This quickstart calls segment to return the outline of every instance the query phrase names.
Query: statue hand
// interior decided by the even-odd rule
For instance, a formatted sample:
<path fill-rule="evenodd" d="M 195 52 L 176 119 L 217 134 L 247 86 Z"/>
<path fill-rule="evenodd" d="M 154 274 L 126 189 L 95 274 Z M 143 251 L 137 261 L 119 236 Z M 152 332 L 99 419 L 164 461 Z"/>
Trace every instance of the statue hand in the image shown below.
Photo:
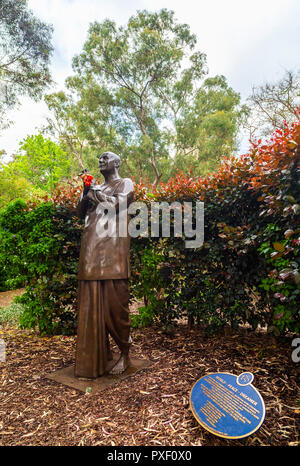
<path fill-rule="evenodd" d="M 84 188 L 84 193 L 83 193 L 85 198 L 90 200 L 93 201 L 94 201 L 94 197 L 93 193 L 90 189 L 90 187 L 86 187 L 88 188 L 86 192 L 85 191 L 86 188 Z"/>
<path fill-rule="evenodd" d="M 103 193 L 102 192 L 97 190 L 96 192 L 96 196 L 99 201 L 101 202 L 105 202 L 107 200 L 107 196 Z"/>

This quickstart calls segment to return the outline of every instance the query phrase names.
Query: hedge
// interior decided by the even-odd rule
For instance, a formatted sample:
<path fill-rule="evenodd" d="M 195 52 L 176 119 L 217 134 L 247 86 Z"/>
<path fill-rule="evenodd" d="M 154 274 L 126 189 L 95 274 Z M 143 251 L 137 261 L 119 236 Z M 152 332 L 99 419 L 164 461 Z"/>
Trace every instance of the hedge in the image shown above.
<path fill-rule="evenodd" d="M 216 172 L 203 178 L 179 172 L 165 184 L 161 183 L 157 188 L 145 183 L 135 183 L 136 199 L 150 204 L 154 201 L 204 201 L 205 217 L 204 245 L 196 249 L 187 249 L 183 238 L 132 238 L 131 265 L 131 288 L 133 296 L 144 301 L 144 305 L 133 319 L 133 325 L 147 325 L 156 320 L 167 328 L 183 317 L 196 321 L 209 333 L 215 332 L 227 325 L 235 328 L 242 324 L 248 324 L 253 328 L 266 326 L 277 335 L 288 331 L 300 333 L 299 217 L 300 211 L 299 198 L 300 120 L 282 130 L 277 130 L 267 144 L 260 141 L 252 144 L 248 153 L 239 158 L 233 157 L 223 160 Z M 0 214 L 0 266 L 2 271 L 0 282 L 2 290 L 27 283 L 27 292 L 19 299 L 26 307 L 20 325 L 27 327 L 37 327 L 43 333 L 73 333 L 76 326 L 76 306 L 77 270 L 82 224 L 75 215 L 74 208 L 81 189 L 78 179 L 57 188 L 51 196 L 29 203 L 19 200 L 8 205 Z"/>

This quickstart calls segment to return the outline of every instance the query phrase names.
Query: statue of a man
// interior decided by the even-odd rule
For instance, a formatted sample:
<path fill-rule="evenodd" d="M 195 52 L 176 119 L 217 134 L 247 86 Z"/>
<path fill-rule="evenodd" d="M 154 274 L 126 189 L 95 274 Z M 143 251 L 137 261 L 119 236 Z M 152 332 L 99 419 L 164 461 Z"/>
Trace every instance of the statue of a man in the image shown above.
<path fill-rule="evenodd" d="M 130 238 L 127 232 L 127 207 L 134 197 L 134 187 L 132 181 L 127 178 L 122 179 L 118 173 L 120 162 L 120 157 L 111 152 L 104 152 L 99 159 L 99 168 L 104 178 L 104 182 L 100 185 L 85 186 L 77 208 L 77 213 L 80 218 L 84 218 L 85 222 L 80 251 L 78 282 L 78 323 L 75 368 L 75 376 L 86 378 L 96 378 L 104 374 L 107 370 L 107 362 L 112 359 L 109 344 L 109 334 L 113 338 L 120 350 L 120 357 L 109 373 L 114 374 L 119 374 L 125 371 L 129 364 L 130 326 L 128 305 L 129 299 L 129 283 L 130 269 L 129 260 Z M 126 233 L 119 235 L 120 229 L 121 215 L 123 219 L 125 211 Z"/>

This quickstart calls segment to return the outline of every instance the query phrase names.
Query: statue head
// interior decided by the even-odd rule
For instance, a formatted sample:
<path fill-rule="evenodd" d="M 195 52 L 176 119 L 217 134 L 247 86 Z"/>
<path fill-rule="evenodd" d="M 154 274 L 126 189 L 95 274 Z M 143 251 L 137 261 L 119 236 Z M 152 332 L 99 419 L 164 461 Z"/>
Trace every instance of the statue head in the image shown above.
<path fill-rule="evenodd" d="M 103 152 L 99 158 L 99 166 L 100 172 L 104 175 L 106 175 L 112 173 L 118 173 L 118 171 L 121 161 L 119 156 L 112 152 Z"/>

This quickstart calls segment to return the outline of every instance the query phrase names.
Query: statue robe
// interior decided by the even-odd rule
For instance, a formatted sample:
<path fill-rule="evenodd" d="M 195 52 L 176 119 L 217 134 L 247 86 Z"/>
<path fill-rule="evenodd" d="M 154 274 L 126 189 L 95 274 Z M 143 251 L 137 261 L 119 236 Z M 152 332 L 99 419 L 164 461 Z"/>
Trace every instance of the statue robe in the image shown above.
<path fill-rule="evenodd" d="M 132 202 L 134 194 L 133 182 L 129 179 L 118 179 L 110 183 L 92 187 L 89 191 L 88 196 L 81 196 L 77 209 L 78 216 L 85 219 L 84 231 L 82 236 L 78 277 L 78 320 L 77 341 L 75 365 L 75 375 L 79 377 L 95 378 L 104 374 L 109 354 L 109 334 L 112 336 L 120 350 L 125 353 L 129 348 L 129 334 L 130 328 L 128 304 L 129 300 L 129 283 L 130 269 L 129 260 L 130 238 L 127 232 L 128 217 L 125 208 Z M 123 233 L 120 234 L 120 222 Z"/>

